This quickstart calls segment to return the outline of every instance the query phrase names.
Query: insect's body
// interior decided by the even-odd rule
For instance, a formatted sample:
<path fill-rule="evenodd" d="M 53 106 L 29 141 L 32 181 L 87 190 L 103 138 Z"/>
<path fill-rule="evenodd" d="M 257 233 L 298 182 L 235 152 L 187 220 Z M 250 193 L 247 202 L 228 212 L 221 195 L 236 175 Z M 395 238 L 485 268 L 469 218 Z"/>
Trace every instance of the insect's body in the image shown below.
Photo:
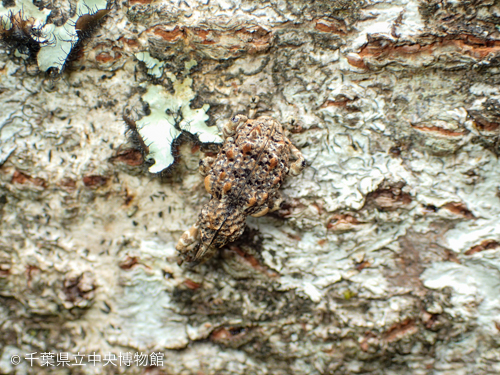
<path fill-rule="evenodd" d="M 236 133 L 232 136 L 227 136 L 224 144 L 216 159 L 208 158 L 201 162 L 201 173 L 206 174 L 205 183 L 206 190 L 212 195 L 210 202 L 202 208 L 196 225 L 182 236 L 177 246 L 183 259 L 189 262 L 206 260 L 224 245 L 237 239 L 244 231 L 246 216 L 250 215 L 258 217 L 278 208 L 281 198 L 278 190 L 290 169 L 293 174 L 298 174 L 305 164 L 303 157 L 284 134 L 283 126 L 271 117 L 260 117 L 254 120 L 250 120 L 243 116 L 238 116 L 223 130 L 226 135 Z M 291 151 L 298 160 L 289 167 L 289 161 Z"/>

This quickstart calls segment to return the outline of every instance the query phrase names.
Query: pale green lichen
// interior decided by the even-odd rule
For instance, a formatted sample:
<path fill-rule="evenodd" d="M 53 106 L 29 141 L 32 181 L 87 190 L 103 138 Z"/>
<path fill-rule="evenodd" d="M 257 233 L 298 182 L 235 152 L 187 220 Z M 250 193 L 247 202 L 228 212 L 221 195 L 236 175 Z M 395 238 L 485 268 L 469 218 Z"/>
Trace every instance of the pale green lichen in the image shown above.
<path fill-rule="evenodd" d="M 190 102 L 194 99 L 195 94 L 191 87 L 193 80 L 188 77 L 180 81 L 171 73 L 167 73 L 167 77 L 173 82 L 174 94 L 171 93 L 161 85 L 149 85 L 142 99 L 149 104 L 150 114 L 137 121 L 137 130 L 149 150 L 147 157 L 154 159 L 155 163 L 148 169 L 152 173 L 158 173 L 172 165 L 174 161 L 172 153 L 172 143 L 184 130 L 196 136 L 202 143 L 219 143 L 223 141 L 219 134 L 218 128 L 214 126 L 210 127 L 205 124 L 208 119 L 207 111 L 210 105 L 204 104 L 201 108 L 191 109 Z M 194 65 L 186 64 L 187 70 Z"/>
<path fill-rule="evenodd" d="M 140 52 L 135 54 L 135 57 L 140 61 L 144 63 L 145 63 L 147 70 L 148 74 L 149 74 L 158 78 L 160 78 L 163 74 L 163 67 L 165 63 L 151 56 L 149 52 Z"/>
<path fill-rule="evenodd" d="M 62 69 L 68 56 L 78 40 L 78 34 L 76 28 L 76 24 L 80 17 L 87 15 L 94 15 L 98 12 L 107 8 L 107 0 L 82 0 L 78 1 L 75 15 L 67 20 L 63 25 L 57 26 L 51 23 L 47 25 L 46 20 L 51 11 L 48 9 L 39 10 L 30 0 L 17 0 L 14 6 L 8 7 L 0 6 L 0 17 L 1 25 L 5 31 L 12 28 L 11 16 L 19 14 L 21 19 L 26 20 L 30 20 L 33 29 L 39 30 L 39 33 L 30 36 L 41 45 L 37 57 L 38 65 L 41 71 L 46 71 L 51 68 L 55 68 L 59 73 Z"/>
<path fill-rule="evenodd" d="M 5 7 L 3 2 L 0 3 L 0 24 L 4 30 L 10 30 L 12 27 L 11 17 L 19 14 L 22 19 L 31 19 L 32 21 L 33 28 L 41 28 L 46 22 L 46 20 L 51 11 L 47 9 L 40 10 L 37 6 L 34 5 L 32 1 L 28 0 L 17 0 L 13 6 Z"/>
<path fill-rule="evenodd" d="M 46 71 L 51 68 L 55 68 L 60 72 L 70 52 L 78 40 L 78 36 L 76 28 L 76 23 L 81 16 L 88 15 L 95 15 L 98 11 L 106 9 L 107 5 L 107 0 L 80 0 L 77 5 L 77 10 L 74 16 L 70 18 L 62 25 L 57 27 L 53 24 L 47 24 L 41 29 L 42 35 L 37 41 L 42 42 L 41 48 L 37 56 L 38 66 L 42 71 Z"/>

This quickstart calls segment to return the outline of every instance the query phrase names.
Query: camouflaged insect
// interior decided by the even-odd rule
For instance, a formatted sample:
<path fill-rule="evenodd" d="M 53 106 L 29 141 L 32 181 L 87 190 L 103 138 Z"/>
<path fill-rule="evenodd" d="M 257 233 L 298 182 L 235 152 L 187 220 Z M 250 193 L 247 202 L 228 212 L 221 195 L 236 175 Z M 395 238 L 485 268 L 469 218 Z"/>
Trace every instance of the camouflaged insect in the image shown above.
<path fill-rule="evenodd" d="M 205 188 L 212 196 L 210 201 L 202 209 L 196 224 L 182 235 L 176 247 L 180 254 L 180 264 L 184 261 L 198 263 L 204 262 L 215 254 L 219 248 L 237 239 L 244 231 L 246 216 L 260 217 L 279 208 L 282 199 L 278 190 L 287 174 L 298 175 L 306 164 L 301 152 L 286 138 L 282 124 L 270 117 L 263 116 L 253 120 L 238 114 L 223 129 L 225 143 L 216 158 L 208 157 L 200 161 L 200 172 L 205 176 Z M 296 160 L 290 165 L 290 154 Z"/>

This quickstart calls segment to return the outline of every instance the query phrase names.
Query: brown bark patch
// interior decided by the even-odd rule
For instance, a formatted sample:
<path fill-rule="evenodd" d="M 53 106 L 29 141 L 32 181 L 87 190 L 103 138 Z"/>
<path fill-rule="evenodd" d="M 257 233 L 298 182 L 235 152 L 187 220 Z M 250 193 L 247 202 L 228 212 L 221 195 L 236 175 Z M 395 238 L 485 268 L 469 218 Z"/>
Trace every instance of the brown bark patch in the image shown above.
<path fill-rule="evenodd" d="M 327 229 L 334 231 L 347 231 L 352 229 L 356 227 L 360 222 L 353 216 L 348 214 L 337 214 L 332 216 L 329 220 L 327 224 Z"/>
<path fill-rule="evenodd" d="M 465 252 L 465 255 L 471 255 L 487 250 L 494 249 L 500 246 L 500 243 L 494 240 L 483 240 L 479 245 L 475 245 Z"/>
<path fill-rule="evenodd" d="M 183 283 L 188 289 L 195 290 L 201 287 L 201 284 L 194 281 L 190 279 L 185 279 Z"/>
<path fill-rule="evenodd" d="M 426 132 L 433 133 L 437 135 L 449 137 L 461 137 L 467 134 L 467 132 L 463 131 L 458 131 L 444 128 L 436 126 L 421 126 L 414 124 L 410 125 L 415 129 L 422 132 Z"/>
<path fill-rule="evenodd" d="M 124 202 L 126 206 L 130 205 L 130 204 L 133 200 L 135 197 L 135 195 L 133 194 L 129 194 L 128 190 L 126 188 L 125 191 L 125 202 Z"/>
<path fill-rule="evenodd" d="M 353 99 L 344 98 L 341 98 L 333 100 L 330 99 L 326 100 L 321 106 L 320 108 L 334 107 L 338 107 L 345 108 L 348 104 L 349 103 L 353 101 Z"/>
<path fill-rule="evenodd" d="M 416 334 L 419 330 L 414 320 L 408 318 L 403 321 L 392 326 L 388 331 L 384 333 L 384 340 L 389 343 L 395 341 L 402 339 L 403 337 Z"/>
<path fill-rule="evenodd" d="M 270 45 L 270 41 L 272 37 L 272 33 L 260 27 L 256 27 L 254 28 L 243 28 L 236 31 L 236 35 L 246 44 L 250 44 L 249 53 L 256 53 L 264 51 L 268 49 Z"/>
<path fill-rule="evenodd" d="M 336 20 L 317 19 L 319 20 L 315 20 L 315 27 L 318 31 L 339 34 L 346 34 L 346 27 L 345 23 L 342 23 Z"/>
<path fill-rule="evenodd" d="M 38 274 L 40 273 L 40 269 L 36 266 L 32 265 L 27 265 L 26 268 L 25 273 L 26 271 L 27 286 L 30 287 L 31 287 L 31 283 L 33 279 L 34 275 Z"/>
<path fill-rule="evenodd" d="M 139 150 L 133 149 L 127 149 L 120 152 L 111 158 L 112 162 L 116 161 L 124 163 L 131 166 L 138 166 L 142 164 L 144 162 L 142 154 Z"/>
<path fill-rule="evenodd" d="M 364 60 L 362 56 L 361 56 L 357 54 L 351 53 L 346 55 L 346 58 L 349 64 L 357 68 L 364 69 L 368 69 L 367 65 L 366 65 Z"/>
<path fill-rule="evenodd" d="M 442 208 L 448 209 L 451 213 L 461 216 L 467 219 L 474 219 L 475 217 L 471 211 L 466 207 L 464 203 L 460 202 L 451 202 L 442 206 Z"/>
<path fill-rule="evenodd" d="M 137 257 L 131 256 L 127 256 L 119 265 L 120 268 L 124 270 L 129 270 L 139 263 L 139 261 Z"/>
<path fill-rule="evenodd" d="M 448 39 L 444 39 L 442 43 L 445 45 L 451 45 L 455 46 L 459 50 L 468 54 L 473 57 L 477 59 L 483 59 L 490 54 L 495 55 L 500 52 L 500 41 L 483 39 L 470 35 L 461 34 L 455 37 L 451 37 Z"/>
<path fill-rule="evenodd" d="M 420 276 L 424 269 L 421 258 L 420 250 L 428 244 L 419 243 L 415 241 L 416 233 L 409 233 L 408 235 L 400 239 L 399 243 L 402 251 L 398 254 L 396 259 L 397 269 L 393 271 L 397 285 L 408 287 L 412 289 L 421 289 L 422 287 Z"/>
<path fill-rule="evenodd" d="M 158 25 L 147 31 L 172 44 L 177 43 L 182 40 L 193 49 L 201 49 L 206 52 L 222 58 L 227 58 L 231 56 L 238 55 L 242 52 L 245 51 L 251 54 L 265 51 L 271 46 L 271 40 L 273 36 L 272 32 L 258 26 L 225 31 L 221 31 L 208 29 L 183 27 L 176 26 L 173 30 L 169 30 L 168 26 Z"/>
<path fill-rule="evenodd" d="M 434 262 L 453 261 L 454 253 L 448 249 L 437 244 L 443 241 L 444 234 L 450 229 L 450 225 L 441 222 L 437 222 L 430 225 L 429 231 L 424 233 L 408 230 L 406 234 L 398 239 L 400 251 L 394 255 L 394 266 L 385 270 L 388 279 L 395 285 L 412 291 L 411 293 L 422 297 L 430 293 L 423 285 L 420 276 L 426 267 Z"/>
<path fill-rule="evenodd" d="M 193 29 L 193 31 L 194 37 L 198 37 L 202 44 L 214 44 L 216 43 L 215 36 L 214 32 L 212 30 L 208 30 L 197 28 Z"/>
<path fill-rule="evenodd" d="M 480 113 L 476 111 L 472 111 L 468 113 L 473 119 L 474 120 L 474 124 L 477 129 L 481 131 L 492 132 L 497 132 L 500 126 L 500 122 L 490 120 L 480 114 Z"/>
<path fill-rule="evenodd" d="M 323 246 L 329 241 L 325 238 L 318 240 L 317 243 L 318 245 Z"/>
<path fill-rule="evenodd" d="M 437 212 L 439 209 L 435 206 L 430 204 L 428 205 L 424 205 L 422 206 L 422 210 L 424 214 L 429 214 Z"/>
<path fill-rule="evenodd" d="M 71 191 L 75 189 L 76 187 L 76 181 L 70 178 L 63 178 L 58 182 L 58 186 L 62 187 L 69 191 Z"/>
<path fill-rule="evenodd" d="M 301 241 L 302 239 L 302 237 L 298 235 L 293 233 L 289 233 L 287 232 L 286 234 L 289 238 L 294 240 L 297 241 Z"/>
<path fill-rule="evenodd" d="M 360 342 L 360 349 L 365 352 L 367 352 L 370 350 L 370 346 L 374 345 L 374 343 L 377 347 L 379 345 L 379 341 L 376 335 L 372 332 L 366 332 L 364 336 Z"/>
<path fill-rule="evenodd" d="M 260 262 L 253 256 L 244 252 L 243 250 L 236 246 L 230 246 L 231 250 L 235 252 L 238 256 L 242 257 L 248 264 L 254 268 L 261 268 Z"/>
<path fill-rule="evenodd" d="M 383 187 L 376 190 L 368 194 L 366 199 L 368 203 L 369 202 L 373 203 L 376 208 L 382 211 L 392 211 L 404 207 L 408 205 L 412 202 L 412 198 L 409 194 L 402 191 L 400 185 L 394 185 L 396 186 Z"/>
<path fill-rule="evenodd" d="M 90 272 L 85 272 L 80 275 L 75 277 L 69 277 L 64 280 L 63 285 L 63 289 L 66 299 L 70 302 L 74 303 L 83 300 L 91 300 L 95 294 L 93 292 L 96 288 L 94 279 Z"/>
<path fill-rule="evenodd" d="M 13 183 L 24 184 L 31 180 L 31 176 L 28 175 L 16 170 L 13 175 L 11 181 Z"/>
<path fill-rule="evenodd" d="M 108 52 L 100 52 L 95 58 L 95 60 L 101 63 L 107 63 L 112 61 L 115 60 L 114 56 L 113 56 Z"/>
<path fill-rule="evenodd" d="M 439 320 L 439 316 L 436 314 L 431 314 L 425 311 L 424 311 L 421 318 L 423 324 L 426 329 L 431 330 L 435 330 L 439 324 L 438 325 Z"/>
<path fill-rule="evenodd" d="M 258 258 L 246 252 L 239 247 L 235 245 L 230 245 L 230 249 L 225 249 L 222 253 L 222 257 L 226 259 L 231 259 L 235 260 L 239 263 L 244 265 L 245 267 L 252 268 L 261 273 L 269 277 L 276 277 L 279 275 L 262 264 Z"/>
<path fill-rule="evenodd" d="M 135 39 L 131 39 L 123 37 L 119 37 L 121 38 L 117 39 L 125 45 L 131 48 L 137 48 L 140 46 L 139 42 Z"/>
<path fill-rule="evenodd" d="M 170 31 L 161 26 L 156 26 L 153 30 L 153 34 L 160 37 L 165 40 L 169 42 L 175 42 L 185 37 L 186 35 L 185 29 L 177 26 L 172 30 Z"/>
<path fill-rule="evenodd" d="M 453 262 L 458 264 L 462 264 L 454 251 L 448 249 L 444 249 L 443 254 L 443 260 Z"/>
<path fill-rule="evenodd" d="M 363 261 L 360 263 L 356 264 L 356 266 L 355 267 L 357 271 L 361 271 L 366 268 L 370 267 L 372 263 L 368 261 Z"/>
<path fill-rule="evenodd" d="M 397 157 L 401 155 L 401 148 L 397 146 L 392 146 L 388 151 L 389 154 L 394 157 Z"/>
<path fill-rule="evenodd" d="M 196 144 L 192 146 L 191 149 L 191 154 L 195 154 L 195 153 L 199 152 L 199 151 L 201 147 L 199 144 Z"/>
<path fill-rule="evenodd" d="M 296 123 L 291 125 L 293 127 L 290 130 L 291 133 L 294 134 L 299 134 L 303 133 L 306 129 L 305 129 L 300 125 Z"/>
<path fill-rule="evenodd" d="M 20 171 L 16 170 L 15 170 L 12 176 L 11 182 L 13 183 L 20 184 L 27 184 L 29 183 L 35 186 L 46 188 L 47 184 L 45 180 L 41 178 L 36 177 L 32 177 L 29 175 Z"/>
<path fill-rule="evenodd" d="M 383 58 L 390 59 L 395 57 L 399 55 L 413 55 L 419 53 L 429 52 L 431 50 L 430 45 L 424 46 L 417 44 L 395 45 L 395 42 L 385 39 L 372 39 L 363 47 L 359 53 L 360 58 L 364 60 L 366 58 L 377 58 L 381 57 Z"/>
<path fill-rule="evenodd" d="M 500 53 L 500 41 L 479 38 L 475 36 L 464 34 L 456 34 L 443 37 L 432 36 L 428 44 L 411 43 L 397 44 L 401 42 L 381 38 L 377 39 L 373 38 L 363 47 L 359 53 L 359 58 L 365 63 L 367 59 L 373 58 L 378 59 L 394 60 L 398 57 L 410 58 L 414 56 L 425 54 L 431 54 L 436 51 L 453 49 L 456 53 L 468 55 L 480 61 L 489 55 L 495 55 Z M 362 65 L 361 61 L 358 65 Z"/>
<path fill-rule="evenodd" d="M 109 178 L 104 176 L 96 175 L 87 175 L 89 176 L 84 176 L 82 180 L 85 186 L 91 188 L 97 188 L 105 185 L 107 182 Z"/>
<path fill-rule="evenodd" d="M 253 335 L 250 335 L 252 329 L 247 327 L 235 326 L 229 327 L 221 327 L 214 330 L 211 334 L 209 338 L 212 341 L 229 347 L 236 348 L 244 344 L 250 340 Z"/>
<path fill-rule="evenodd" d="M 8 276 L 10 274 L 11 270 L 11 264 L 5 263 L 0 263 L 0 278 L 4 278 Z"/>

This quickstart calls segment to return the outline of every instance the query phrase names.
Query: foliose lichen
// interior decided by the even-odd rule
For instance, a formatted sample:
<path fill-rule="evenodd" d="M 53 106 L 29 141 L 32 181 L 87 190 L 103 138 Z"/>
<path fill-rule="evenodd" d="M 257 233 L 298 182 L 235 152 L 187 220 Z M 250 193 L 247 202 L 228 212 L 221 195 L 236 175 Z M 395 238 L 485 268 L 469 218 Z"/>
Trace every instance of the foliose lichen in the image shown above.
<path fill-rule="evenodd" d="M 76 10 L 74 15 L 66 20 L 64 24 L 57 26 L 53 23 L 46 23 L 47 19 L 51 12 L 49 9 L 40 9 L 29 0 L 17 0 L 11 5 L 6 5 L 4 1 L 0 6 L 0 32 L 5 33 L 12 29 L 16 23 L 24 25 L 23 32 L 28 34 L 27 37 L 39 44 L 40 48 L 37 55 L 37 61 L 39 69 L 44 72 L 52 68 L 59 72 L 61 71 L 71 51 L 78 41 L 79 37 L 78 32 L 86 22 L 78 23 L 84 17 L 102 15 L 107 8 L 107 0 L 79 0 L 76 6 Z"/>
<path fill-rule="evenodd" d="M 150 114 L 136 122 L 137 131 L 143 142 L 148 148 L 147 158 L 154 159 L 155 163 L 148 169 L 152 173 L 158 173 L 171 166 L 175 160 L 172 152 L 172 143 L 184 130 L 196 136 L 201 143 L 222 143 L 223 141 L 216 126 L 207 127 L 206 122 L 209 117 L 206 113 L 209 108 L 209 104 L 205 104 L 200 108 L 194 109 L 190 107 L 190 102 L 195 98 L 195 94 L 191 87 L 193 81 L 189 76 L 179 81 L 172 72 L 167 72 L 166 76 L 173 83 L 174 95 L 161 85 L 148 84 L 146 93 L 142 96 L 142 100 L 149 104 Z M 186 72 L 197 63 L 193 60 L 186 64 Z"/>
<path fill-rule="evenodd" d="M 135 57 L 140 61 L 144 63 L 147 69 L 147 73 L 157 78 L 160 78 L 163 74 L 163 67 L 165 63 L 151 56 L 149 52 L 140 52 L 135 54 Z"/>

